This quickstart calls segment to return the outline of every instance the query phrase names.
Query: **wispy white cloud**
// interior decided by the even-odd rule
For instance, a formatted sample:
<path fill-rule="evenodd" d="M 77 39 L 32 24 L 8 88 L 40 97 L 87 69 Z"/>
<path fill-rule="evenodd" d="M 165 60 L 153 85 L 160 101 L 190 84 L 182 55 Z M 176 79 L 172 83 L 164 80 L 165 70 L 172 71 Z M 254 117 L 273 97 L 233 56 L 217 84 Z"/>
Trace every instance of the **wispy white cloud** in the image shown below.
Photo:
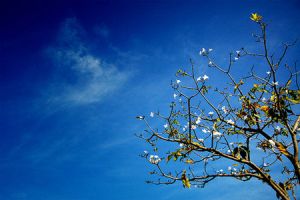
<path fill-rule="evenodd" d="M 79 104 L 88 104 L 101 101 L 108 95 L 116 91 L 127 81 L 130 75 L 130 72 L 121 71 L 113 64 L 108 63 L 94 53 L 91 53 L 88 42 L 85 41 L 86 34 L 85 30 L 80 25 L 76 19 L 70 18 L 65 21 L 62 25 L 54 45 L 48 48 L 47 52 L 50 56 L 57 69 L 54 73 L 58 73 L 55 78 L 54 89 L 52 87 L 52 93 L 54 93 L 54 98 L 52 94 L 51 99 L 55 101 L 62 101 L 66 103 Z"/>

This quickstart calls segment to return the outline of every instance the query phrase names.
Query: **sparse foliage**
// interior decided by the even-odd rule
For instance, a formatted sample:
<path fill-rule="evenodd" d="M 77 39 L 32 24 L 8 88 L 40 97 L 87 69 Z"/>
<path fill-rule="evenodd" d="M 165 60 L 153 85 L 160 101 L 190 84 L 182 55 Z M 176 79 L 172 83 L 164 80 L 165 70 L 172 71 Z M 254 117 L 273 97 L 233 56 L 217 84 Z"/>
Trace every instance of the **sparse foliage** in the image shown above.
<path fill-rule="evenodd" d="M 266 31 L 267 25 L 259 14 L 255 13 L 249 18 L 259 26 L 261 33 L 253 35 L 261 52 L 255 53 L 243 48 L 229 55 L 229 62 L 226 68 L 216 63 L 211 56 L 213 50 L 202 48 L 200 52 L 201 56 L 207 59 L 208 66 L 223 74 L 230 86 L 221 90 L 210 85 L 211 81 L 207 75 L 197 76 L 194 64 L 191 60 L 191 70 L 180 69 L 176 74 L 177 80 L 171 84 L 174 91 L 174 101 L 170 105 L 170 111 L 166 116 L 159 112 L 151 112 L 149 118 L 154 118 L 162 121 L 161 128 L 155 128 L 151 126 L 147 116 L 139 116 L 138 119 L 144 121 L 147 127 L 144 134 L 137 135 L 153 146 L 153 154 L 145 151 L 142 157 L 146 158 L 155 168 L 150 174 L 156 176 L 157 180 L 147 182 L 157 184 L 172 184 L 180 180 L 185 188 L 196 187 L 202 187 L 217 178 L 230 177 L 240 181 L 247 181 L 254 178 L 266 183 L 272 188 L 279 199 L 297 199 L 295 190 L 299 187 L 300 177 L 299 150 L 299 128 L 300 118 L 299 113 L 300 93 L 298 81 L 299 74 L 296 64 L 292 66 L 283 62 L 288 49 L 296 43 L 282 45 L 283 49 L 277 59 L 269 51 Z M 254 57 L 259 59 L 268 67 L 268 71 L 263 74 L 253 66 L 248 75 L 236 79 L 232 73 L 233 65 L 240 60 L 247 57 Z M 281 69 L 285 69 L 287 74 L 284 81 L 279 82 L 278 74 Z"/>

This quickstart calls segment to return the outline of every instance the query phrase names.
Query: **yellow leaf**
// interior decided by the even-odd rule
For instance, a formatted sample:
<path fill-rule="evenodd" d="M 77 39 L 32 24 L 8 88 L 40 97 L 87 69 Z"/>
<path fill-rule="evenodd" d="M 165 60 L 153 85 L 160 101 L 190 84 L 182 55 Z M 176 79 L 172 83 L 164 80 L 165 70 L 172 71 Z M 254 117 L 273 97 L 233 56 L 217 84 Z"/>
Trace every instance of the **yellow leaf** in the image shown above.
<path fill-rule="evenodd" d="M 289 87 L 290 83 L 291 85 L 292 80 L 290 80 L 286 83 L 286 87 Z"/>
<path fill-rule="evenodd" d="M 278 142 L 280 143 L 276 143 L 276 145 L 279 151 L 283 154 L 287 156 L 289 156 L 289 153 L 282 143 Z"/>
<path fill-rule="evenodd" d="M 267 112 L 269 109 L 269 107 L 267 106 L 261 106 L 260 109 L 265 112 Z"/>
<path fill-rule="evenodd" d="M 217 129 L 217 125 L 216 121 L 213 125 L 213 128 L 216 129 Z"/>
<path fill-rule="evenodd" d="M 270 98 L 271 101 L 273 102 L 277 101 L 275 100 L 277 99 L 275 94 L 273 94 Z"/>
<path fill-rule="evenodd" d="M 233 164 L 233 166 L 238 166 L 238 164 Z"/>
<path fill-rule="evenodd" d="M 182 156 L 183 155 L 179 152 L 175 152 L 177 153 L 174 155 L 178 156 Z"/>
<path fill-rule="evenodd" d="M 257 13 L 252 13 L 250 17 L 251 20 L 256 22 L 260 22 L 262 20 L 262 16 Z"/>
<path fill-rule="evenodd" d="M 285 186 L 286 190 L 292 190 L 293 189 L 293 185 L 290 183 L 286 183 Z"/>
<path fill-rule="evenodd" d="M 188 178 L 187 179 L 186 175 L 184 170 L 181 178 L 182 178 L 183 187 L 184 186 L 186 188 L 190 188 L 191 185 Z"/>
<path fill-rule="evenodd" d="M 191 159 L 187 159 L 185 162 L 188 164 L 194 164 L 194 161 Z"/>

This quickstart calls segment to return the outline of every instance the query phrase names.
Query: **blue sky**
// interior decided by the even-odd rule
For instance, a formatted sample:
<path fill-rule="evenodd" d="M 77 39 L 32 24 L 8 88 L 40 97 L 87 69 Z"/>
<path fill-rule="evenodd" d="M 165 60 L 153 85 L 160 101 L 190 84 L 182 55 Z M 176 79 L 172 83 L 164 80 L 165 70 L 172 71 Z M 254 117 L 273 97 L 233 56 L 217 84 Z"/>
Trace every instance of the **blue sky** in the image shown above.
<path fill-rule="evenodd" d="M 164 112 L 172 98 L 173 93 L 169 85 L 179 67 L 184 66 L 188 69 L 190 57 L 197 65 L 204 66 L 198 72 L 211 76 L 210 81 L 217 84 L 222 83 L 221 79 L 215 78 L 205 62 L 198 54 L 201 47 L 214 48 L 214 58 L 222 63 L 229 52 L 243 47 L 256 48 L 251 33 L 258 31 L 256 24 L 248 20 L 251 12 L 260 12 L 269 24 L 270 46 L 276 48 L 284 41 L 290 41 L 300 37 L 300 4 L 296 1 L 263 0 L 259 1 L 166 1 L 112 1 L 106 0 L 46 1 L 11 1 L 5 0 L 0 2 L 0 56 L 0 199 L 61 200 L 128 199 L 154 199 L 171 200 L 192 198 L 207 199 L 255 199 L 274 200 L 274 194 L 267 186 L 257 182 L 240 183 L 230 180 L 218 180 L 204 189 L 183 189 L 180 183 L 170 186 L 157 186 L 145 184 L 151 166 L 138 156 L 149 146 L 134 136 L 145 128 L 143 124 L 136 121 L 135 116 L 159 109 Z M 299 59 L 299 47 L 295 47 L 289 54 L 292 61 Z M 248 72 L 245 62 L 237 71 L 239 73 Z"/>

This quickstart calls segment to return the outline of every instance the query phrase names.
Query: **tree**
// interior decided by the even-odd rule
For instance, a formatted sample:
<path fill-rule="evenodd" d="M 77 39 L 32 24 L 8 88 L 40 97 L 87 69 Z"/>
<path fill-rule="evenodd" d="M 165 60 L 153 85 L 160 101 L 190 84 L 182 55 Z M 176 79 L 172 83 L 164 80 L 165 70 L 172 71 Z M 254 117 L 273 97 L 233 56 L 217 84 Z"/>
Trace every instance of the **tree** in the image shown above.
<path fill-rule="evenodd" d="M 240 181 L 247 181 L 251 179 L 257 179 L 270 186 L 275 192 L 277 198 L 287 200 L 292 198 L 296 199 L 296 188 L 299 187 L 300 177 L 299 150 L 299 127 L 300 119 L 299 112 L 300 95 L 297 66 L 284 63 L 287 50 L 296 43 L 284 43 L 277 59 L 269 50 L 267 40 L 267 25 L 259 14 L 255 13 L 249 18 L 259 26 L 261 34 L 253 34 L 261 53 L 251 52 L 244 48 L 230 54 L 228 67 L 224 68 L 217 64 L 212 58 L 212 49 L 201 48 L 200 55 L 207 59 L 209 67 L 224 75 L 229 86 L 220 90 L 209 85 L 209 77 L 206 75 L 198 77 L 192 59 L 190 72 L 182 69 L 176 72 L 177 80 L 171 83 L 174 93 L 175 101 L 170 104 L 170 111 L 166 116 L 159 112 L 151 112 L 149 117 L 157 119 L 165 124 L 159 128 L 155 128 L 150 125 L 148 117 L 138 115 L 138 119 L 144 121 L 147 128 L 139 137 L 143 139 L 153 147 L 153 155 L 146 151 L 142 156 L 156 168 L 149 173 L 157 177 L 157 180 L 146 182 L 157 184 L 172 184 L 178 181 L 182 182 L 184 188 L 188 188 L 192 186 L 203 187 L 214 179 L 230 177 Z M 269 71 L 262 73 L 253 66 L 247 75 L 237 78 L 233 76 L 233 66 L 239 60 L 247 57 L 261 60 L 260 65 L 268 66 Z M 288 75 L 278 78 L 283 69 Z"/>

